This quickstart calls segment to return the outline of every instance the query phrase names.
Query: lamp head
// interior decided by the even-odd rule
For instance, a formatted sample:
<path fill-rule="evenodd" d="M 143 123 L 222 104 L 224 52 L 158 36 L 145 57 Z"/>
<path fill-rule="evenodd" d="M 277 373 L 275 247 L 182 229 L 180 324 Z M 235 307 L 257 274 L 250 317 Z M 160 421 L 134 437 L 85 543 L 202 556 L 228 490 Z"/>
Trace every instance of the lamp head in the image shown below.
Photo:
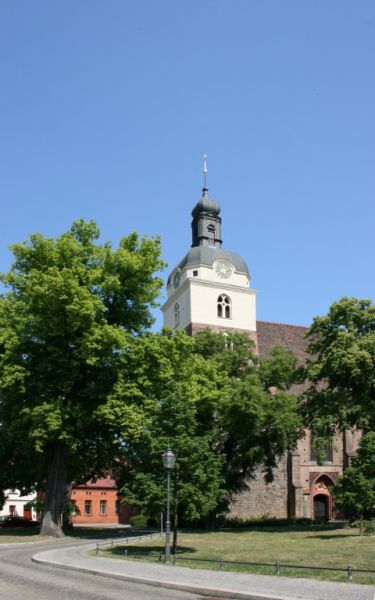
<path fill-rule="evenodd" d="M 162 459 L 163 465 L 166 471 L 170 471 L 174 468 L 176 459 L 175 455 L 169 447 L 166 452 L 162 455 Z"/>

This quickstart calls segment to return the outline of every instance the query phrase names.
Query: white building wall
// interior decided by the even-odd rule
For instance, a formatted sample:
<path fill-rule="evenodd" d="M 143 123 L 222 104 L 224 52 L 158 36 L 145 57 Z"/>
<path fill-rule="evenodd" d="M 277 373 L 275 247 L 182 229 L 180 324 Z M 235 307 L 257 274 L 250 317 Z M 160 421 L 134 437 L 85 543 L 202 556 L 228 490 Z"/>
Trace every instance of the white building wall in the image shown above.
<path fill-rule="evenodd" d="M 20 495 L 20 491 L 16 489 L 17 490 L 5 490 L 5 494 L 6 500 L 3 507 L 0 510 L 0 516 L 5 516 L 11 514 L 11 507 L 15 507 L 14 514 L 18 516 L 24 516 L 24 508 L 26 504 L 36 499 L 36 492 L 28 495 L 22 496 Z M 35 509 L 32 509 L 32 518 L 35 519 L 36 517 L 36 513 Z"/>

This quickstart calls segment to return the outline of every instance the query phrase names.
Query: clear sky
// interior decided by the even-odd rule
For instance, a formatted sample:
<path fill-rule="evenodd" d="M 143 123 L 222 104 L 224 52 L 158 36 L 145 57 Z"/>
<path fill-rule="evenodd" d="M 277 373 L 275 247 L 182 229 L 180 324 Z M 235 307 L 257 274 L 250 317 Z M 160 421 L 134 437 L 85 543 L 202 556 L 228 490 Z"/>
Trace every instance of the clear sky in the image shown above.
<path fill-rule="evenodd" d="M 332 0 L 86 0 L 19 0 L 0 3 L 0 191 L 1 207 L 0 270 L 7 270 L 12 262 L 8 244 L 26 239 L 35 230 L 53 237 L 68 229 L 75 218 L 96 219 L 106 240 L 117 241 L 133 230 L 162 237 L 163 255 L 171 269 L 187 251 L 191 242 L 191 210 L 202 193 L 202 155 L 207 152 L 209 195 L 222 205 L 224 247 L 241 255 L 249 266 L 253 287 L 258 288 L 258 319 L 308 325 L 316 314 L 325 314 L 332 302 L 344 295 L 374 299 L 375 99 L 375 1 Z"/>

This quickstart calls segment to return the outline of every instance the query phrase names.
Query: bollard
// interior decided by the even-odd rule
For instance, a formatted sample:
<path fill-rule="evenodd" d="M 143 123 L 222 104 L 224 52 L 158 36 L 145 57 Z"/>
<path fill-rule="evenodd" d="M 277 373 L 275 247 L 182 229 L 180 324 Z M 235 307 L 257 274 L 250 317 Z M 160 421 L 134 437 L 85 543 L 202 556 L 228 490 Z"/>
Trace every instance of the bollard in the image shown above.
<path fill-rule="evenodd" d="M 100 554 L 99 553 L 99 547 L 97 543 L 96 545 L 96 555 Z"/>
<path fill-rule="evenodd" d="M 349 565 L 348 564 L 347 570 L 348 580 L 351 581 L 352 579 L 352 567 Z"/>
<path fill-rule="evenodd" d="M 224 560 L 222 556 L 220 558 L 220 569 L 223 570 L 224 562 Z"/>
<path fill-rule="evenodd" d="M 276 561 L 276 575 L 280 575 L 280 562 L 278 561 Z"/>

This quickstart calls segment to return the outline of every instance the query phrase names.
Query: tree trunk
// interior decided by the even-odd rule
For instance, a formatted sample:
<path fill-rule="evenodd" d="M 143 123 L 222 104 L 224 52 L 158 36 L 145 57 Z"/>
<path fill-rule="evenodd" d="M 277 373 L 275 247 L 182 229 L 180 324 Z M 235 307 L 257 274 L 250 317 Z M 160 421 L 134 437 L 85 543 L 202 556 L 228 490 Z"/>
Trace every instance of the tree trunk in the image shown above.
<path fill-rule="evenodd" d="M 64 511 L 63 514 L 63 521 L 62 526 L 64 531 L 67 531 L 73 528 L 72 514 L 69 510 L 68 512 Z M 68 483 L 67 483 L 65 491 L 64 504 L 70 502 L 72 490 L 72 483 L 70 482 Z"/>
<path fill-rule="evenodd" d="M 360 536 L 363 536 L 363 512 L 361 512 L 360 515 Z"/>
<path fill-rule="evenodd" d="M 47 481 L 42 524 L 40 534 L 55 537 L 64 537 L 61 525 L 61 511 L 66 495 L 66 490 L 67 484 L 66 479 L 65 456 L 65 448 L 64 444 L 60 442 L 56 442 L 51 449 L 51 456 L 48 467 Z"/>

